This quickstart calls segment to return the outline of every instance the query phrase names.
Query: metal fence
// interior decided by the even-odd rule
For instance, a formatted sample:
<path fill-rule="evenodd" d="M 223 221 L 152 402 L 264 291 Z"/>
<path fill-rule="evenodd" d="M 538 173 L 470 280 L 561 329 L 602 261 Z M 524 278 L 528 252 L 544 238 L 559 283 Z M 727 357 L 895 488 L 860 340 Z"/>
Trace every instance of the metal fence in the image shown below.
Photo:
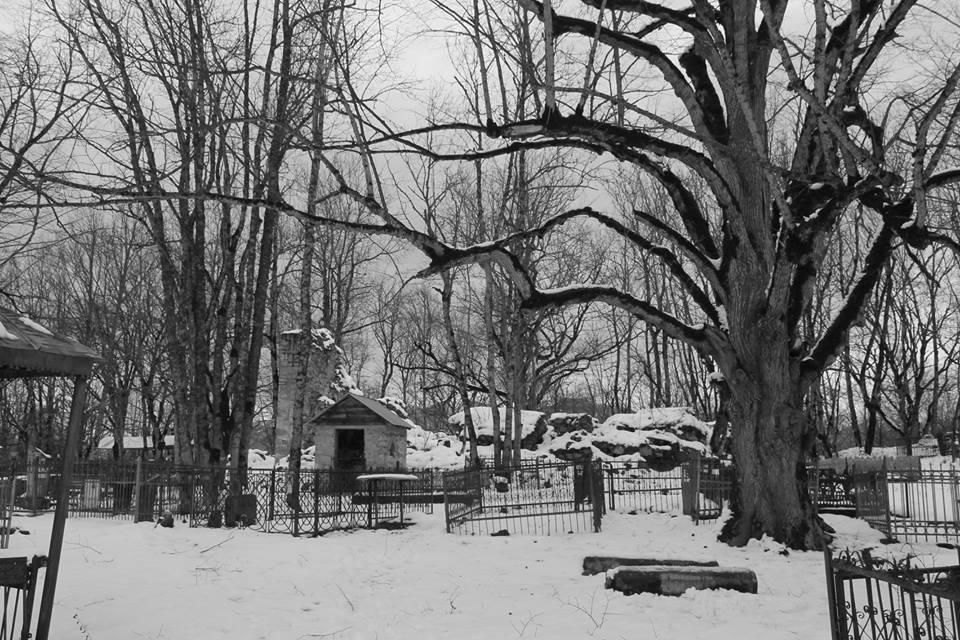
<path fill-rule="evenodd" d="M 302 470 L 296 478 L 282 470 L 254 470 L 249 472 L 245 493 L 254 496 L 256 507 L 256 517 L 248 526 L 262 531 L 289 533 L 296 535 L 319 535 L 333 530 L 366 527 L 371 528 L 395 521 L 401 522 L 410 511 L 432 513 L 434 504 L 442 495 L 438 486 L 439 474 L 432 471 L 403 472 L 417 479 L 412 481 L 385 478 L 374 482 L 357 480 L 359 473 L 325 470 Z"/>
<path fill-rule="evenodd" d="M 960 633 L 958 614 L 960 610 L 960 590 L 956 581 L 960 575 L 960 565 L 928 568 L 912 567 L 910 557 L 898 562 L 872 557 L 869 551 L 844 551 L 834 556 L 828 548 L 825 554 L 829 615 L 833 640 L 871 640 L 878 639 L 917 640 L 957 638 Z"/>
<path fill-rule="evenodd" d="M 285 470 L 247 469 L 237 495 L 230 493 L 231 478 L 226 468 L 180 467 L 160 462 L 79 461 L 75 465 L 69 496 L 68 513 L 74 517 L 102 517 L 155 522 L 166 512 L 190 526 L 245 526 L 267 532 L 316 535 L 339 529 L 378 526 L 402 518 L 411 511 L 432 512 L 434 503 L 442 498 L 439 488 L 439 474 L 432 471 L 410 471 L 411 480 L 396 479 L 395 475 L 368 482 L 356 480 L 361 473 L 305 469 L 294 475 Z M 12 499 L 18 511 L 35 511 L 49 508 L 58 494 L 60 474 L 58 469 L 33 464 L 29 469 L 0 471 L 0 500 Z"/>
<path fill-rule="evenodd" d="M 732 493 L 734 469 L 730 464 L 717 459 L 697 457 L 671 469 L 658 469 L 643 461 L 620 462 L 616 461 L 603 462 L 602 466 L 606 481 L 605 489 L 608 500 L 608 507 L 613 510 L 671 513 L 676 512 L 691 516 L 696 521 L 717 519 L 728 504 Z"/>
<path fill-rule="evenodd" d="M 34 556 L 30 561 L 25 557 L 10 557 L 0 558 L 0 591 L 2 595 L 3 611 L 0 620 L 0 640 L 27 640 L 33 636 L 33 609 L 40 570 L 46 567 L 47 561 L 46 556 Z"/>
<path fill-rule="evenodd" d="M 443 474 L 443 486 L 446 526 L 448 532 L 472 535 L 496 535 L 519 534 L 553 535 L 587 531 L 599 531 L 604 510 L 603 477 L 600 463 L 538 462 L 500 470 L 488 469 L 447 472 Z"/>

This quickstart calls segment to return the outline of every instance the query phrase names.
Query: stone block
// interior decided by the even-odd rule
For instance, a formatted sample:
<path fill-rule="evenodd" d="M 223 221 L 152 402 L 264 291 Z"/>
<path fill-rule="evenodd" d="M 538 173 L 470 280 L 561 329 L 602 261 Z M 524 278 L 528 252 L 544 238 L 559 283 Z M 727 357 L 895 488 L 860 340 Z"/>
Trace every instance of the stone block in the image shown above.
<path fill-rule="evenodd" d="M 656 558 L 633 558 L 610 556 L 586 556 L 583 561 L 583 575 L 595 575 L 618 567 L 639 566 L 691 566 L 718 567 L 718 562 L 711 560 L 668 559 Z"/>
<path fill-rule="evenodd" d="M 643 567 L 621 567 L 607 571 L 605 587 L 628 595 L 639 593 L 652 593 L 660 595 L 677 596 L 681 595 L 688 589 L 726 589 L 755 594 L 757 590 L 757 576 L 752 570 L 740 568 L 656 565 Z"/>

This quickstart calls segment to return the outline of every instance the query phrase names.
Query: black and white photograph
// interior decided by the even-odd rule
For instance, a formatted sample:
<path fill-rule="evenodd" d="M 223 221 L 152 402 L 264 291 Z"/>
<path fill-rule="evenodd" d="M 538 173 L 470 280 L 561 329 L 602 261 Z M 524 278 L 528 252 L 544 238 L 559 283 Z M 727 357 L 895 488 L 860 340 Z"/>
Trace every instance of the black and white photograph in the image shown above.
<path fill-rule="evenodd" d="M 960 640 L 960 1 L 939 0 L 0 0 L 0 640 L 751 640 Z"/>

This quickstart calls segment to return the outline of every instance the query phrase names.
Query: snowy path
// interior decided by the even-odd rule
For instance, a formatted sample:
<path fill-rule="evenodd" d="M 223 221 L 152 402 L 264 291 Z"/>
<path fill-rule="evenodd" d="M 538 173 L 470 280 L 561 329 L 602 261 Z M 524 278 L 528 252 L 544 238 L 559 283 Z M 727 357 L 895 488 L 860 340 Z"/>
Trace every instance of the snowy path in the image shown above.
<path fill-rule="evenodd" d="M 761 637 L 766 640 L 824 638 L 829 634 L 821 553 L 778 554 L 779 546 L 758 542 L 739 550 L 715 543 L 718 524 L 695 527 L 686 518 L 661 514 L 608 515 L 603 533 L 545 537 L 464 537 L 444 534 L 442 513 L 431 516 L 415 515 L 416 525 L 404 531 L 359 531 L 309 539 L 236 530 L 190 529 L 179 523 L 173 530 L 138 524 L 89 519 L 69 520 L 52 635 L 57 638 L 98 640 L 171 639 L 292 640 L 314 638 L 382 640 L 543 638 L 553 640 L 644 638 L 667 640 Z M 722 565 L 752 567 L 759 576 L 759 593 L 755 596 L 729 592 L 688 592 L 683 597 L 625 596 L 603 589 L 604 575 L 580 576 L 582 557 L 591 554 L 626 554 L 717 559 Z M 19 520 L 33 535 L 14 535 L 11 552 L 26 555 L 45 546 L 50 517 Z M 842 517 L 843 527 L 875 541 L 879 536 Z"/>

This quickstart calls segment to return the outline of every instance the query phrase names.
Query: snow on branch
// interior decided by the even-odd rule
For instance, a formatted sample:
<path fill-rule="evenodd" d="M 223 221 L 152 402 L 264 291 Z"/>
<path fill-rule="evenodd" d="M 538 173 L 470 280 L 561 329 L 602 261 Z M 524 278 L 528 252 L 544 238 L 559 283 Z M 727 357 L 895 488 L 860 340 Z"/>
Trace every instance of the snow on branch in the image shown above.
<path fill-rule="evenodd" d="M 696 93 L 681 71 L 664 53 L 659 47 L 648 43 L 635 36 L 622 33 L 600 26 L 594 21 L 563 16 L 551 11 L 551 27 L 556 36 L 568 33 L 575 33 L 592 39 L 596 38 L 605 44 L 632 54 L 657 68 L 683 104 L 691 119 L 697 132 L 703 137 L 712 137 L 712 132 L 702 106 L 696 97 Z M 520 5 L 525 9 L 535 14 L 542 21 L 547 20 L 544 4 L 535 0 L 520 0 Z"/>
<path fill-rule="evenodd" d="M 646 169 L 651 161 L 643 152 L 678 161 L 706 180 L 721 208 L 731 214 L 740 210 L 738 202 L 732 190 L 711 159 L 688 145 L 671 142 L 649 134 L 640 130 L 599 121 L 577 114 L 566 116 L 554 113 L 549 119 L 531 119 L 494 127 L 488 132 L 490 136 L 511 139 L 521 139 L 540 136 L 558 139 L 558 146 L 579 146 L 578 141 L 585 141 L 627 163 Z M 571 137 L 579 139 L 576 143 Z"/>
<path fill-rule="evenodd" d="M 567 287 L 545 290 L 533 290 L 524 300 L 523 307 L 537 309 L 568 306 L 596 302 L 602 302 L 626 311 L 649 325 L 659 328 L 668 336 L 681 341 L 705 353 L 714 354 L 714 343 L 708 339 L 706 326 L 693 327 L 682 322 L 674 316 L 665 312 L 645 301 L 641 300 L 614 287 L 599 285 L 575 285 Z"/>

